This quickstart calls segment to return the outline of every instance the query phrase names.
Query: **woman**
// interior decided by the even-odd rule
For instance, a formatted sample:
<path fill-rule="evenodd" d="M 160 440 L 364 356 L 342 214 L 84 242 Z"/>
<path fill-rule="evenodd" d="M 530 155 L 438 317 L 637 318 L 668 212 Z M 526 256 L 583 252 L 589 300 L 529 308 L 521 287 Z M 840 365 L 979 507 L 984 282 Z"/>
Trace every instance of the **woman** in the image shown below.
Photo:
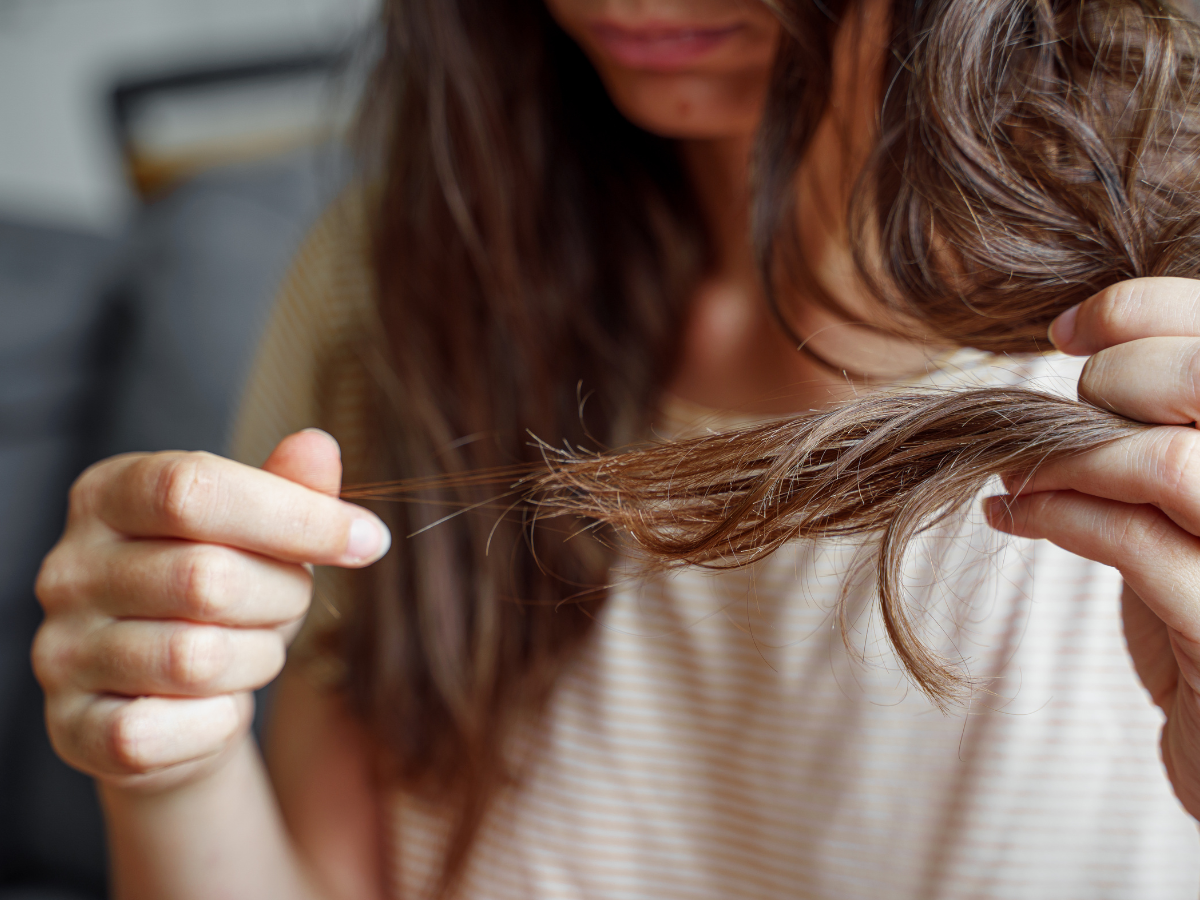
<path fill-rule="evenodd" d="M 1082 457 L 1044 466 L 991 516 L 996 529 L 1054 542 L 998 557 L 981 523 L 945 524 L 920 542 L 911 581 L 944 654 L 966 657 L 980 686 L 969 717 L 939 718 L 872 632 L 871 586 L 854 578 L 852 547 L 795 545 L 743 573 L 624 579 L 606 543 L 488 516 L 443 516 L 492 495 L 462 478 L 422 503 L 386 510 L 397 545 L 376 515 L 335 499 L 343 474 L 337 444 L 312 429 L 282 439 L 260 470 L 194 453 L 114 458 L 88 471 L 75 487 L 67 530 L 38 581 L 47 619 L 33 651 L 52 736 L 63 758 L 98 778 L 107 814 L 119 897 L 378 897 L 460 891 L 469 896 L 1194 896 L 1200 869 L 1192 812 L 1200 811 L 1196 587 L 1200 477 L 1191 471 L 1195 393 L 1200 297 L 1190 280 L 1145 278 L 1114 284 L 1114 274 L 1173 271 L 1149 224 L 1123 232 L 1120 198 L 1175 175 L 1141 166 L 1188 147 L 1187 28 L 1141 3 L 1058 6 L 1007 2 L 764 4 L 728 0 L 404 2 L 391 3 L 377 107 L 388 112 L 378 191 L 326 219 L 297 264 L 261 361 L 241 428 L 247 459 L 291 429 L 321 423 L 341 438 L 353 482 L 468 472 L 538 458 L 528 437 L 600 448 L 750 417 L 823 408 L 887 381 L 999 385 L 1052 373 L 1040 357 L 1011 362 L 953 347 L 1033 351 L 1047 324 L 1060 351 L 1091 358 L 1078 390 L 1132 418 L 1159 424 Z M 367 576 L 318 591 L 341 618 L 315 629 L 279 686 L 265 773 L 247 730 L 250 691 L 274 677 L 310 600 L 309 564 L 355 569 L 384 558 Z M 988 157 L 940 154 L 979 141 L 1011 166 L 1032 158 L 1053 178 L 1019 216 L 989 195 L 1000 238 L 985 247 L 960 182 L 982 185 Z M 1134 142 L 1125 164 L 1139 178 L 1114 187 L 1099 150 L 1155 128 L 1152 103 L 1171 110 L 1177 143 Z M 1002 101 L 1045 115 L 1009 126 L 1007 144 L 954 130 Z M 1063 116 L 1064 71 L 1112 120 Z M 756 267 L 749 236 L 751 181 L 766 250 Z M 1139 78 L 1109 81 L 1098 59 L 1117 53 Z M 1108 569 L 1123 574 L 1126 658 Z M 1077 226 L 1044 227 L 1037 215 L 1054 201 Z M 1155 746 L 1158 719 L 1137 678 L 1166 715 L 1162 773 Z M 829 623 L 840 602 L 857 663 Z M 863 170 L 874 206 L 850 203 Z M 750 154 L 769 97 L 760 157 Z M 1014 266 L 977 262 L 1010 249 Z M 915 231 L 887 212 L 912 211 Z"/>

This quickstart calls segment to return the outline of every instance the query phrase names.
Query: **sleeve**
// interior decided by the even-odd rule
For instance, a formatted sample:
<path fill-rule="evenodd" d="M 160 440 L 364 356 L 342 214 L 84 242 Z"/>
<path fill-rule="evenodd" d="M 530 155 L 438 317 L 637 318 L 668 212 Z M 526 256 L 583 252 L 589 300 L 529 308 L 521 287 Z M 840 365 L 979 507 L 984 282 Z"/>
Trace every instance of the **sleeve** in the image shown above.
<path fill-rule="evenodd" d="M 280 439 L 302 428 L 316 426 L 331 432 L 341 443 L 343 459 L 352 472 L 365 447 L 363 437 L 368 389 L 358 350 L 375 320 L 364 205 L 359 193 L 346 193 L 323 214 L 304 241 L 282 283 L 239 407 L 233 434 L 233 458 L 260 467 Z M 332 640 L 350 597 L 350 581 L 343 570 L 319 567 L 314 572 L 314 599 L 305 623 L 289 654 L 289 665 L 298 666 L 319 685 L 330 686 L 340 683 L 342 668 Z"/>
<path fill-rule="evenodd" d="M 332 431 L 330 423 L 350 420 L 346 408 L 330 407 L 331 380 L 346 381 L 348 363 L 365 329 L 369 328 L 374 309 L 368 256 L 364 205 L 358 192 L 344 194 L 318 220 L 303 243 L 283 281 L 240 404 L 233 432 L 233 457 L 239 461 L 260 467 L 280 439 L 302 428 L 316 426 Z M 349 390 L 360 385 L 340 385 L 335 393 L 358 411 L 364 391 Z M 351 440 L 357 439 L 357 427 L 341 428 Z"/>

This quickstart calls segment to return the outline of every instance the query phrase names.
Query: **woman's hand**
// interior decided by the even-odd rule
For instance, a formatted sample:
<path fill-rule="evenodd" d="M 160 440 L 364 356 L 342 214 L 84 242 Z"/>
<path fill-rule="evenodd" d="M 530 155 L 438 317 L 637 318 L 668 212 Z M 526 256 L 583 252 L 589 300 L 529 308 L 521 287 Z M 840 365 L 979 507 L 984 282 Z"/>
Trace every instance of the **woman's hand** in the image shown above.
<path fill-rule="evenodd" d="M 219 767 L 246 735 L 252 712 L 251 692 L 274 678 L 310 601 L 311 579 L 305 563 L 350 566 L 368 565 L 385 553 L 391 540 L 383 523 L 365 509 L 337 500 L 342 467 L 336 441 L 313 429 L 285 438 L 260 471 L 209 454 L 176 452 L 116 457 L 89 468 L 72 487 L 66 531 L 42 566 L 36 589 L 46 615 L 33 646 L 34 669 L 46 693 L 46 718 L 52 742 L 63 760 L 113 787 L 156 790 L 192 782 Z"/>
<path fill-rule="evenodd" d="M 1015 479 L 1007 485 L 1019 495 L 989 500 L 989 520 L 1000 530 L 1030 538 L 1044 538 L 1081 556 L 1116 567 L 1124 577 L 1123 614 L 1127 640 L 1139 677 L 1168 718 L 1162 736 L 1162 753 L 1167 772 L 1182 803 L 1193 816 L 1200 817 L 1200 432 L 1193 426 L 1200 418 L 1200 281 L 1175 278 L 1141 278 L 1117 284 L 1060 316 L 1051 327 L 1051 339 L 1060 350 L 1073 355 L 1089 355 L 1079 385 L 1079 397 L 1135 420 L 1169 426 L 1147 430 L 1090 453 L 1042 467 L 1029 479 Z"/>

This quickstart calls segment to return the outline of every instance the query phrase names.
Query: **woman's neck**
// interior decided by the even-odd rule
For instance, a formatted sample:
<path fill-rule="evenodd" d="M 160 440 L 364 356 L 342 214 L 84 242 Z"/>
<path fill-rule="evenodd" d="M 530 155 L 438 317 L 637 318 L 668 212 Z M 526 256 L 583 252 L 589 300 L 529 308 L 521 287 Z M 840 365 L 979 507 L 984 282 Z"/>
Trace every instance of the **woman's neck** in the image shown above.
<path fill-rule="evenodd" d="M 666 390 L 688 401 L 713 408 L 763 414 L 780 414 L 821 408 L 853 393 L 851 384 L 798 350 L 774 320 L 765 299 L 752 250 L 749 229 L 750 196 L 748 173 L 752 136 L 721 139 L 683 141 L 682 152 L 708 231 L 712 253 L 709 270 L 694 297 L 686 318 L 679 362 Z"/>
<path fill-rule="evenodd" d="M 684 141 L 682 145 L 683 160 L 705 220 L 713 252 L 712 275 L 747 277 L 755 274 L 749 230 L 750 196 L 748 175 L 752 140 L 746 137 Z"/>
<path fill-rule="evenodd" d="M 783 297 L 789 324 L 815 351 L 805 354 L 779 324 L 767 304 L 751 244 L 749 168 L 752 136 L 715 140 L 682 142 L 684 160 L 705 220 L 712 249 L 710 265 L 687 313 L 679 362 L 666 390 L 699 405 L 756 414 L 784 414 L 821 409 L 875 386 L 924 372 L 943 348 L 889 334 L 890 327 L 860 281 L 849 248 L 847 225 L 835 211 L 847 202 L 845 143 L 832 119 L 820 124 L 798 175 L 799 233 L 806 254 L 814 254 L 820 264 L 814 273 L 836 307 L 802 295 Z M 854 320 L 875 322 L 872 328 L 854 324 Z M 862 373 L 856 383 L 847 372 Z M 818 357 L 834 363 L 838 368 L 819 362 Z"/>

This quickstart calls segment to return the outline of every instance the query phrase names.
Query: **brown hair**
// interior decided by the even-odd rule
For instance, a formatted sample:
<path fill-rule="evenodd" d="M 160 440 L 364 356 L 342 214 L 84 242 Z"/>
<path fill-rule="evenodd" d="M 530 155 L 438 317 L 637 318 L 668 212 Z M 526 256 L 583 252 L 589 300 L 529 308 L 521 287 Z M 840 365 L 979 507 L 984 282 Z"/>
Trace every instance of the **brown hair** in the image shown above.
<path fill-rule="evenodd" d="M 376 365 L 378 439 L 365 466 L 371 478 L 417 479 L 539 460 L 528 435 L 575 444 L 623 445 L 643 436 L 660 385 L 673 362 L 680 316 L 708 254 L 699 216 L 672 143 L 635 128 L 616 111 L 590 63 L 550 18 L 541 0 L 393 0 L 384 7 L 385 47 L 366 121 L 374 128 L 382 182 L 374 215 L 374 261 L 379 309 L 387 339 L 382 365 Z M 447 853 L 445 888 L 461 866 L 486 803 L 507 775 L 499 748 L 516 720 L 536 712 L 590 628 L 599 599 L 559 608 L 582 585 L 603 586 L 611 553 L 601 545 L 465 515 L 429 528 L 453 509 L 485 502 L 493 490 L 466 481 L 445 485 L 416 504 L 379 509 L 395 535 L 411 535 L 359 582 L 361 596 L 341 631 L 351 701 L 386 752 L 387 775 L 410 790 L 442 799 L 457 815 Z"/>
<path fill-rule="evenodd" d="M 994 474 L 1027 471 L 1042 461 L 1102 445 L 1136 426 L 1098 409 L 1025 390 L 880 393 L 816 416 L 613 454 L 581 452 L 639 441 L 675 351 L 680 312 L 705 263 L 705 242 L 671 145 L 634 128 L 613 109 L 586 60 L 534 0 L 394 0 L 387 6 L 387 49 L 376 77 L 376 114 L 389 120 L 374 260 L 390 368 L 377 367 L 380 435 L 369 470 L 378 484 L 346 495 L 414 499 L 381 510 L 402 540 L 378 567 L 342 632 L 350 697 L 388 754 L 391 775 L 406 789 L 438 796 L 455 815 L 440 891 L 452 889 L 487 803 L 507 776 L 501 748 L 515 721 L 538 713 L 561 671 L 590 631 L 618 535 L 663 561 L 743 565 L 795 537 L 880 533 L 880 593 L 890 638 L 913 679 L 940 705 L 956 696 L 957 670 L 925 649 L 896 579 L 905 545 L 920 529 L 957 509 Z M 1195 275 L 1200 267 L 1200 200 L 1196 193 L 1197 38 L 1193 26 L 1147 0 L 895 0 L 876 146 L 854 192 L 852 212 L 859 268 L 887 310 L 916 336 L 942 343 L 1020 354 L 1044 349 L 1045 328 L 1056 314 L 1115 281 L 1139 275 Z M 794 176 L 829 99 L 834 34 L 847 3 L 773 0 L 786 27 L 756 160 L 755 232 L 769 289 L 793 258 Z M 495 504 L 498 484 L 517 480 L 513 515 L 458 515 L 430 529 L 450 512 Z M 601 525 L 567 541 L 560 515 L 588 517 Z"/>

